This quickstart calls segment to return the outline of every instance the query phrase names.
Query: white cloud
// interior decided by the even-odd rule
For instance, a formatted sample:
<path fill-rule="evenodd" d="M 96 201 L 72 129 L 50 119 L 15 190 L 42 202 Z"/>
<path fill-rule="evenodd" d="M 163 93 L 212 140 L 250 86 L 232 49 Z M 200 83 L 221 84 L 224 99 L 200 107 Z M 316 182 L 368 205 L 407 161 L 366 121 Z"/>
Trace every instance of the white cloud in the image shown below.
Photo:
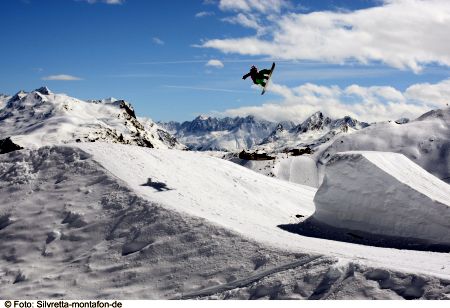
<path fill-rule="evenodd" d="M 56 81 L 54 80 L 61 81 L 74 81 L 81 80 L 83 79 L 75 76 L 65 74 L 61 74 L 59 75 L 53 75 L 47 76 L 42 78 L 42 80 L 49 80 Z"/>
<path fill-rule="evenodd" d="M 197 18 L 201 18 L 204 17 L 211 16 L 215 15 L 215 13 L 211 11 L 202 11 L 195 14 L 196 19 Z"/>
<path fill-rule="evenodd" d="M 276 121 L 291 120 L 299 123 L 316 111 L 321 111 L 333 117 L 342 117 L 348 115 L 364 121 L 370 122 L 388 120 L 395 120 L 402 117 L 413 119 L 434 108 L 446 107 L 450 100 L 450 78 L 435 84 L 416 84 L 409 87 L 404 92 L 389 86 L 379 86 L 365 87 L 357 85 L 353 85 L 343 88 L 336 86 L 322 86 L 308 83 L 292 88 L 276 84 L 270 85 L 269 91 L 282 97 L 282 101 L 272 101 L 260 106 L 252 106 L 226 110 L 222 115 L 233 116 L 242 116 L 253 115 L 267 120 Z"/>
<path fill-rule="evenodd" d="M 242 11 L 246 12 L 255 11 L 263 13 L 274 12 L 280 12 L 282 8 L 291 6 L 289 2 L 285 0 L 220 0 L 219 4 L 219 8 L 225 11 L 229 10 L 236 11 Z"/>
<path fill-rule="evenodd" d="M 225 53 L 236 53 L 244 55 L 267 56 L 287 60 L 305 60 L 324 61 L 332 63 L 344 63 L 348 61 L 357 61 L 364 64 L 372 61 L 385 63 L 390 66 L 400 69 L 409 69 L 417 73 L 427 64 L 434 63 L 450 66 L 450 44 L 448 44 L 448 33 L 450 33 L 450 0 L 385 0 L 380 6 L 348 12 L 319 11 L 304 14 L 298 13 L 287 13 L 275 17 L 271 15 L 264 19 L 269 25 L 265 28 L 270 30 L 269 35 L 264 38 L 253 36 L 236 38 L 208 40 L 201 46 L 220 50 Z M 222 0 L 219 5 L 220 9 L 248 12 L 255 11 L 268 14 L 271 1 L 277 3 L 273 10 L 280 11 L 283 1 Z M 247 27 L 257 27 L 238 15 L 229 19 Z"/>
<path fill-rule="evenodd" d="M 164 45 L 165 43 L 164 41 L 157 37 L 153 37 L 152 40 L 155 44 L 160 45 Z"/>
<path fill-rule="evenodd" d="M 414 85 L 408 88 L 405 92 L 405 96 L 410 100 L 416 101 L 420 103 L 428 103 L 433 102 L 442 106 L 446 106 L 450 105 L 450 79 L 446 80 L 436 84 L 423 83 Z"/>
<path fill-rule="evenodd" d="M 232 17 L 228 17 L 221 19 L 224 21 L 234 24 L 238 24 L 245 27 L 257 30 L 257 34 L 261 34 L 266 31 L 264 29 L 259 23 L 257 17 L 251 14 L 246 14 L 240 13 L 237 15 Z"/>
<path fill-rule="evenodd" d="M 224 66 L 224 65 L 220 60 L 214 59 L 209 60 L 205 65 L 208 66 L 219 68 L 223 68 Z"/>

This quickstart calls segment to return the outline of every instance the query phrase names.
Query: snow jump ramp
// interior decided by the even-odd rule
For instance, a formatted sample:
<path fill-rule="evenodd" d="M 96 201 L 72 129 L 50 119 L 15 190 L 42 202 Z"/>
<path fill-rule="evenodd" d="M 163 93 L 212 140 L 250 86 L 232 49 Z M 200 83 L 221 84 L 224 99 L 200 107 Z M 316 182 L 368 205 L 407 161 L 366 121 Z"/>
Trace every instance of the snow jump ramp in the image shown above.
<path fill-rule="evenodd" d="M 314 198 L 316 210 L 312 217 L 320 222 L 341 229 L 361 231 L 365 233 L 418 240 L 431 245 L 437 245 L 450 246 L 450 186 L 426 171 L 403 155 L 389 152 L 378 152 L 362 151 L 360 152 L 344 152 L 336 154 L 327 164 L 324 180 Z"/>

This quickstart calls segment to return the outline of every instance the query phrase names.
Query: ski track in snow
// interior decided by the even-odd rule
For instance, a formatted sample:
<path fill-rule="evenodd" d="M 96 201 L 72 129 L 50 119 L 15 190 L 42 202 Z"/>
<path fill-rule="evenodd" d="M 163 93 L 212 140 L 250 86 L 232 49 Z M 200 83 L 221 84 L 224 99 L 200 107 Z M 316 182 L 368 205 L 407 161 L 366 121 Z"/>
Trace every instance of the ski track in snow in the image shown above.
<path fill-rule="evenodd" d="M 222 293 L 229 290 L 245 287 L 265 277 L 273 274 L 291 269 L 302 266 L 318 259 L 321 256 L 315 256 L 313 257 L 309 257 L 305 259 L 299 260 L 268 269 L 264 271 L 239 280 L 234 281 L 229 283 L 200 290 L 186 294 L 182 294 L 181 298 L 174 298 L 177 299 L 189 299 L 199 297 L 203 297 L 213 295 L 218 293 Z"/>

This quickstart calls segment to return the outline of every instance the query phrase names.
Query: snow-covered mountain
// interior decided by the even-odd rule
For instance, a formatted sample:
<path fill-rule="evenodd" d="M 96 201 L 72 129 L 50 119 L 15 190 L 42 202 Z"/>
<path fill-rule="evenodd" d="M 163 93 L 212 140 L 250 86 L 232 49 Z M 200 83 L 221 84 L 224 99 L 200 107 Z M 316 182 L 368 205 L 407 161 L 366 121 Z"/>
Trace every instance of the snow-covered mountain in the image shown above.
<path fill-rule="evenodd" d="M 137 117 L 132 106 L 126 101 L 113 99 L 84 101 L 73 98 L 63 94 L 54 94 L 45 86 L 29 93 L 21 91 L 5 101 L 5 105 L 0 111 L 0 139 L 9 138 L 16 144 L 22 147 L 39 147 L 45 145 L 73 142 L 88 142 L 101 141 L 136 145 L 154 148 L 185 148 L 176 139 L 149 119 L 141 119 Z"/>
<path fill-rule="evenodd" d="M 307 146 L 313 148 L 332 139 L 336 136 L 343 133 L 351 133 L 355 131 L 369 126 L 369 123 L 361 122 L 348 116 L 340 119 L 332 119 L 324 115 L 322 112 L 318 111 L 309 117 L 300 124 L 294 127 L 290 128 L 279 125 L 277 127 L 269 136 L 262 141 L 258 147 L 260 149 L 271 152 L 280 152 L 286 148 L 290 149 L 294 148 Z"/>
<path fill-rule="evenodd" d="M 191 148 L 197 150 L 214 150 L 235 152 L 244 149 L 258 149 L 270 152 L 280 152 L 287 148 L 292 148 L 304 146 L 315 146 L 331 139 L 335 136 L 341 133 L 350 133 L 354 131 L 368 126 L 369 124 L 353 119 L 347 116 L 341 119 L 334 119 L 324 116 L 322 112 L 316 112 L 299 125 L 290 121 L 286 121 L 278 123 L 257 119 L 253 116 L 232 118 L 228 117 L 220 119 L 206 116 L 199 116 L 192 121 L 188 121 L 181 123 L 176 122 L 160 123 L 164 128 L 173 134 L 182 142 Z"/>
<path fill-rule="evenodd" d="M 232 117 L 220 118 L 211 117 L 200 115 L 192 121 L 186 121 L 182 123 L 175 122 L 161 123 L 164 128 L 176 136 L 178 140 L 192 149 L 199 150 L 237 151 L 244 149 L 249 149 L 258 144 L 272 132 L 277 127 L 277 123 L 267 121 L 258 119 L 252 116 L 230 118 Z M 294 123 L 288 122 L 281 124 L 290 128 L 294 126 Z"/>

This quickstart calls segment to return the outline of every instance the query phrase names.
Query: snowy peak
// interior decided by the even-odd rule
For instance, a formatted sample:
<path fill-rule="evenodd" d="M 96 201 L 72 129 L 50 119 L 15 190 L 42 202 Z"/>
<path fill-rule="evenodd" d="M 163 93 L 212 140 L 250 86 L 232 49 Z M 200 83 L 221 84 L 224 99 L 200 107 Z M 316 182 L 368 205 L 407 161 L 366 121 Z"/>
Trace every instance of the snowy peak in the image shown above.
<path fill-rule="evenodd" d="M 369 126 L 369 124 L 354 119 L 349 116 L 346 116 L 340 119 L 333 119 L 318 111 L 310 116 L 300 124 L 296 126 L 291 126 L 290 130 L 286 130 L 284 125 L 277 125 L 277 128 L 266 138 L 259 144 L 258 148 L 273 152 L 280 152 L 287 148 L 291 148 L 292 149 L 305 146 L 313 148 L 333 139 L 338 135 L 344 133 L 349 133 Z"/>
<path fill-rule="evenodd" d="M 450 107 L 447 108 L 432 110 L 422 115 L 418 118 L 417 117 L 416 121 L 423 121 L 431 119 L 440 119 L 446 121 L 447 123 L 450 122 Z"/>
<path fill-rule="evenodd" d="M 34 92 L 38 92 L 42 94 L 43 95 L 47 95 L 54 94 L 45 86 L 39 88 L 35 90 L 34 91 Z"/>
<path fill-rule="evenodd" d="M 131 104 L 123 100 L 116 100 L 82 101 L 63 94 L 53 94 L 46 86 L 28 93 L 21 91 L 8 100 L 7 104 L 0 112 L 0 136 L 11 137 L 13 142 L 23 147 L 30 147 L 72 142 L 93 142 L 98 141 L 136 145 L 153 148 L 184 148 L 176 139 L 159 127 L 148 123 L 144 126 L 137 118 L 134 109 Z"/>
<path fill-rule="evenodd" d="M 331 123 L 331 119 L 329 117 L 325 117 L 322 112 L 318 111 L 305 120 L 305 121 L 296 127 L 295 130 L 300 133 L 302 133 L 313 130 L 321 130 L 323 129 Z"/>
<path fill-rule="evenodd" d="M 25 97 L 27 94 L 28 93 L 22 90 L 21 90 L 18 92 L 9 99 L 8 103 L 9 105 L 9 102 L 13 102 L 18 101 Z"/>
<path fill-rule="evenodd" d="M 342 129 L 343 131 L 347 131 L 349 127 L 356 129 L 360 129 L 369 126 L 369 123 L 361 122 L 350 117 L 351 116 L 346 116 L 343 118 L 334 120 L 326 116 L 320 111 L 315 113 L 308 118 L 302 123 L 293 130 L 298 133 L 304 133 L 310 131 L 316 131 L 328 129 Z"/>
<path fill-rule="evenodd" d="M 201 115 L 197 117 L 199 120 L 208 120 L 210 117 L 206 115 Z"/>
<path fill-rule="evenodd" d="M 291 130 L 292 130 L 296 127 L 295 123 L 294 123 L 290 121 L 285 121 L 277 124 L 276 128 L 274 129 L 270 135 L 262 140 L 261 144 L 265 144 L 274 142 L 288 135 Z"/>

